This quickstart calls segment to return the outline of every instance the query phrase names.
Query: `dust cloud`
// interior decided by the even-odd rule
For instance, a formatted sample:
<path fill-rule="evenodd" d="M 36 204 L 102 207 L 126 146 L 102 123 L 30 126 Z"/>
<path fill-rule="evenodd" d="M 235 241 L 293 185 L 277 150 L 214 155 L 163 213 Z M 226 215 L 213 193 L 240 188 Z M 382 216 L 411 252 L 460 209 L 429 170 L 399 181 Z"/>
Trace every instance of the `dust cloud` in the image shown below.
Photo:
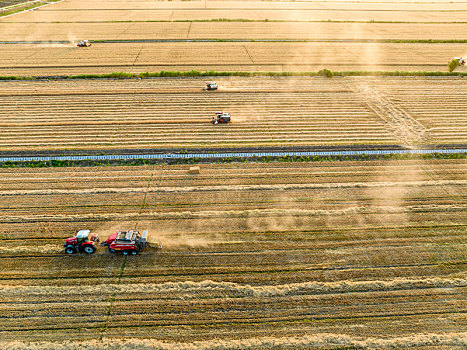
<path fill-rule="evenodd" d="M 196 233 L 195 224 L 193 226 L 193 233 L 180 232 L 180 230 L 176 227 L 169 227 L 166 224 L 163 228 L 159 223 L 151 221 L 140 221 L 135 220 L 133 221 L 107 222 L 93 229 L 92 232 L 99 234 L 101 241 L 105 240 L 110 235 L 119 230 L 131 230 L 138 229 L 139 231 L 148 230 L 148 244 L 155 247 L 161 244 L 163 248 L 194 248 L 209 247 L 216 243 L 223 243 L 222 239 L 220 235 L 211 235 Z"/>

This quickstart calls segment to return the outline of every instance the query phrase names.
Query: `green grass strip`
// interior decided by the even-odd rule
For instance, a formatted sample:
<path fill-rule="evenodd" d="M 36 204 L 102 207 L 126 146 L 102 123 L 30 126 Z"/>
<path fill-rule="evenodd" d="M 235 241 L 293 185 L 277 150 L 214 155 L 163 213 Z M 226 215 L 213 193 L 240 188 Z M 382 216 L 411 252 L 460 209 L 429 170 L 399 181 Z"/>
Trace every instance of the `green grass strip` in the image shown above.
<path fill-rule="evenodd" d="M 72 167 L 105 166 L 138 166 L 164 164 L 198 164 L 203 163 L 207 164 L 211 163 L 250 163 L 309 162 L 331 162 L 354 161 L 408 160 L 417 159 L 467 159 L 467 153 L 461 153 L 447 154 L 443 153 L 436 153 L 432 154 L 397 154 L 375 155 L 337 156 L 289 156 L 279 157 L 269 156 L 263 157 L 243 158 L 229 157 L 216 159 L 202 158 L 170 159 L 165 160 L 151 159 L 117 160 L 105 160 L 99 161 L 89 160 L 63 161 L 59 160 L 43 161 L 28 161 L 24 162 L 18 161 L 7 161 L 0 164 L 0 168 L 27 168 Z"/>
<path fill-rule="evenodd" d="M 0 76 L 0 80 L 41 80 L 45 79 L 56 80 L 79 79 L 130 79 L 147 78 L 170 77 L 221 77 L 225 76 L 252 77 L 268 76 L 273 77 L 303 77 L 324 76 L 330 78 L 334 76 L 344 77 L 347 76 L 408 76 L 428 76 L 451 77 L 462 77 L 467 76 L 467 72 L 422 71 L 332 71 L 327 69 L 323 69 L 317 72 L 250 72 L 246 71 L 228 72 L 221 72 L 210 70 L 202 72 L 197 70 L 185 71 L 168 71 L 136 73 L 117 72 L 106 74 L 86 74 L 76 75 L 54 76 Z"/>
<path fill-rule="evenodd" d="M 17 4 L 14 8 L 8 9 L 2 12 L 0 12 L 0 18 L 6 16 L 7 16 L 25 11 L 38 7 L 51 3 L 57 2 L 62 0 L 49 0 L 45 1 L 41 1 L 27 5 L 23 6 L 21 4 Z"/>

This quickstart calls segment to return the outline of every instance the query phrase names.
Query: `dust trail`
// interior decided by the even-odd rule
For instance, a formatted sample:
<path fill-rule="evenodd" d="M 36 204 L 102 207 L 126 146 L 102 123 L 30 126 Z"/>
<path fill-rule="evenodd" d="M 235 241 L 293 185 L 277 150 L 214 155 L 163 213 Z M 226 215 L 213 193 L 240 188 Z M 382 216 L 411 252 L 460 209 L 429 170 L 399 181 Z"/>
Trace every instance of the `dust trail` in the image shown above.
<path fill-rule="evenodd" d="M 347 280 L 336 282 L 308 282 L 277 285 L 253 286 L 230 282 L 217 282 L 209 280 L 198 282 L 193 281 L 140 284 L 109 284 L 78 286 L 10 286 L 4 285 L 0 287 L 0 295 L 16 296 L 25 295 L 51 295 L 90 294 L 94 295 L 119 293 L 120 294 L 145 293 L 170 293 L 171 297 L 186 298 L 189 293 L 198 292 L 216 292 L 234 294 L 238 296 L 259 298 L 268 297 L 278 297 L 298 295 L 345 293 L 356 292 L 371 292 L 435 288 L 452 288 L 467 287 L 467 278 L 455 278 L 449 279 L 437 278 L 415 279 L 396 278 L 392 280 L 354 281 Z"/>
<path fill-rule="evenodd" d="M 426 140 L 426 130 L 425 126 L 415 119 L 408 113 L 400 107 L 391 102 L 385 95 L 374 88 L 369 86 L 366 82 L 360 80 L 358 81 L 353 81 L 348 83 L 351 88 L 358 94 L 362 96 L 367 103 L 369 108 L 382 119 L 384 120 L 395 136 L 405 144 L 411 146 L 421 143 Z"/>
<path fill-rule="evenodd" d="M 416 334 L 402 337 L 384 338 L 369 338 L 355 337 L 344 334 L 321 333 L 296 337 L 261 337 L 241 339 L 215 339 L 207 341 L 196 341 L 188 343 L 170 342 L 164 342 L 154 339 L 143 339 L 137 338 L 123 339 L 105 338 L 101 340 L 46 342 L 24 342 L 20 341 L 0 342 L 0 348 L 8 350 L 34 350 L 38 349 L 47 350 L 98 350 L 102 349 L 113 350 L 127 349 L 150 350 L 222 350 L 233 349 L 240 350 L 264 348 L 273 349 L 299 349 L 322 348 L 351 347 L 366 349 L 383 349 L 406 348 L 426 346 L 451 346 L 462 347 L 467 346 L 467 332 L 436 333 Z"/>
<path fill-rule="evenodd" d="M 64 222 L 89 221 L 116 221 L 118 220 L 129 221 L 139 217 L 143 220 L 182 219 L 236 218 L 260 217 L 309 216 L 327 216 L 340 215 L 363 214 L 384 214 L 438 212 L 454 212 L 467 210 L 467 204 L 449 205 L 441 205 L 430 204 L 426 205 L 416 205 L 403 207 L 381 206 L 366 206 L 348 207 L 343 209 L 325 210 L 287 209 L 262 209 L 240 210 L 214 211 L 203 211 L 193 212 L 189 211 L 179 212 L 148 212 L 140 215 L 139 213 L 114 213 L 66 215 L 67 214 L 45 215 L 17 216 L 0 216 L 0 222 L 7 223 L 11 223 L 45 221 Z"/>
<path fill-rule="evenodd" d="M 187 235 L 175 234 L 166 232 L 162 232 L 158 231 L 156 236 L 150 236 L 148 239 L 148 243 L 154 245 L 161 243 L 164 248 L 176 248 L 185 247 L 192 248 L 209 247 L 218 242 L 209 239 L 204 237 L 199 237 Z"/>
<path fill-rule="evenodd" d="M 0 196 L 39 195 L 54 195 L 71 194 L 82 195 L 97 194 L 118 193 L 122 194 L 127 193 L 175 193 L 198 192 L 240 191 L 286 190 L 305 189 L 323 189 L 370 188 L 393 187 L 420 187 L 443 186 L 463 186 L 467 185 L 467 180 L 434 180 L 432 181 L 413 181 L 391 182 L 368 182 L 364 183 L 358 182 L 345 183 L 301 184 L 274 184 L 252 185 L 230 185 L 208 186 L 184 187 L 160 187 L 138 188 L 99 188 L 77 189 L 61 189 L 29 190 L 8 190 L 0 191 Z"/>
<path fill-rule="evenodd" d="M 148 243 L 155 246 L 161 243 L 164 248 L 179 248 L 186 247 L 191 248 L 208 247 L 218 243 L 222 243 L 226 242 L 225 237 L 218 235 L 210 235 L 210 237 L 202 237 L 198 235 L 194 235 L 177 233 L 178 227 L 174 225 L 173 227 L 167 228 L 168 227 L 161 228 L 159 224 L 151 221 L 139 221 L 136 227 L 131 221 L 112 221 L 103 223 L 92 229 L 92 232 L 98 234 L 101 241 L 105 241 L 108 236 L 119 230 L 136 229 L 141 230 L 148 230 Z"/>

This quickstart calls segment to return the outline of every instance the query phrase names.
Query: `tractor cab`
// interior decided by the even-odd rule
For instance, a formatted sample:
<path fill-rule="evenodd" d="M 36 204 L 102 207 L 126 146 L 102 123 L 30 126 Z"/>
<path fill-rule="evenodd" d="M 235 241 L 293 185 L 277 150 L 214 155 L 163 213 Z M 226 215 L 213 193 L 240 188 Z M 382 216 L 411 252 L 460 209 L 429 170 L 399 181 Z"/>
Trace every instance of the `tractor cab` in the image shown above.
<path fill-rule="evenodd" d="M 206 91 L 210 91 L 217 90 L 218 88 L 218 87 L 217 83 L 213 82 L 206 82 L 206 85 L 204 89 Z"/>
<path fill-rule="evenodd" d="M 215 112 L 216 116 L 215 118 L 213 117 L 211 121 L 212 124 L 227 123 L 229 123 L 231 120 L 230 114 L 225 112 Z"/>
<path fill-rule="evenodd" d="M 65 240 L 64 246 L 66 254 L 73 254 L 77 252 L 83 252 L 88 254 L 92 254 L 96 251 L 95 242 L 99 241 L 98 234 L 91 234 L 90 230 L 80 230 L 76 235 Z"/>

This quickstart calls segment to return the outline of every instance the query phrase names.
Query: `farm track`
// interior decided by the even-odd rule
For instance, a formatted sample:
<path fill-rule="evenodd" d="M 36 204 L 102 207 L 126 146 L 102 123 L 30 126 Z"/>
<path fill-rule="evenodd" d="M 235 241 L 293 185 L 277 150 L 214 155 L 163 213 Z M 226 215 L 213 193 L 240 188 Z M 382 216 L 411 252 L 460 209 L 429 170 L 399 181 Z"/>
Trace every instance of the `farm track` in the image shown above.
<path fill-rule="evenodd" d="M 54 334 L 52 339 L 61 340 L 73 333 L 76 323 L 85 323 L 90 340 L 112 335 L 155 337 L 169 341 L 209 340 L 216 333 L 234 329 L 243 338 L 283 335 L 336 329 L 336 333 L 353 334 L 356 326 L 360 327 L 359 336 L 366 338 L 393 328 L 394 321 L 403 326 L 396 334 L 405 335 L 427 332 L 447 333 L 456 331 L 465 324 L 465 237 L 465 200 L 466 162 L 462 160 L 409 160 L 326 163 L 274 163 L 265 168 L 263 164 L 205 164 L 198 175 L 189 175 L 185 165 L 164 166 L 43 169 L 4 169 L 0 171 L 2 204 L 10 217 L 26 214 L 37 219 L 25 224 L 3 222 L 0 267 L 3 285 L 0 289 L 1 333 L 5 342 L 19 336 L 27 340 L 40 340 L 39 334 Z M 64 256 L 59 245 L 72 231 L 83 227 L 83 213 L 104 212 L 111 214 L 136 211 L 146 196 L 138 222 L 165 243 L 163 251 L 146 250 L 139 256 L 128 258 L 122 271 L 123 257 L 110 255 L 102 249 L 92 256 Z M 216 217 L 233 206 L 275 213 L 290 211 L 293 215 L 264 217 L 252 215 L 224 218 L 220 227 Z M 364 213 L 350 212 L 344 216 L 301 216 L 299 207 L 310 213 L 312 209 L 347 210 L 355 205 L 369 208 Z M 98 223 L 95 213 L 85 225 L 103 235 L 114 227 L 130 224 L 134 219 Z M 183 221 L 159 215 L 189 207 L 195 216 Z M 137 193 L 127 193 L 121 207 L 113 205 L 122 196 L 107 190 L 131 188 Z M 69 211 L 81 221 L 53 221 L 52 217 L 66 216 Z M 221 186 L 212 182 L 222 174 L 227 182 Z M 36 269 L 24 271 L 25 262 L 33 263 Z M 283 182 L 295 188 L 279 192 Z M 146 215 L 153 211 L 159 213 L 157 221 Z M 200 219 L 205 210 L 218 214 Z M 405 211 L 408 207 L 423 208 L 421 212 Z M 388 212 L 376 209 L 381 205 L 393 208 Z M 110 297 L 112 302 L 111 314 L 107 317 Z M 440 324 L 434 318 L 452 320 Z M 79 297 L 84 294 L 89 296 L 84 303 Z M 82 275 L 83 268 L 93 273 Z"/>

